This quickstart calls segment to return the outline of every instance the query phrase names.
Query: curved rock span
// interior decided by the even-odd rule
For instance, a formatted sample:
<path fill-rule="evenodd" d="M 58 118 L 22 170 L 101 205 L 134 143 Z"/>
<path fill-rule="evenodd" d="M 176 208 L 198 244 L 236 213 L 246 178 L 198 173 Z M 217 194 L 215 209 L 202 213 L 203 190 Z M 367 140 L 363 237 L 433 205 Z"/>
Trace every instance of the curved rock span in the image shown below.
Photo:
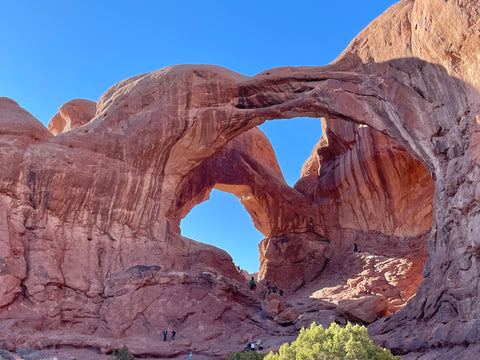
<path fill-rule="evenodd" d="M 314 320 L 321 323 L 353 321 L 370 324 L 370 331 L 378 342 L 401 354 L 443 352 L 445 357 L 467 358 L 480 350 L 478 272 L 480 253 L 479 118 L 479 69 L 478 5 L 473 1 L 405 0 L 393 6 L 363 31 L 334 63 L 324 67 L 291 67 L 271 69 L 250 78 L 216 66 L 178 65 L 128 79 L 110 88 L 93 108 L 88 101 L 76 100 L 60 109 L 49 127 L 55 136 L 11 99 L 0 98 L 0 148 L 2 153 L 0 179 L 0 344 L 11 350 L 21 346 L 87 347 L 107 352 L 126 344 L 137 355 L 175 357 L 190 352 L 221 358 L 233 350 L 241 350 L 249 339 L 258 338 L 271 348 L 294 336 L 298 328 Z M 266 238 L 259 245 L 261 261 L 259 289 L 252 292 L 226 252 L 181 236 L 179 222 L 198 203 L 207 199 L 212 187 L 235 194 Z M 303 167 L 302 176 L 292 189 L 285 183 L 268 140 L 256 126 L 268 120 L 299 117 L 323 117 L 324 134 Z M 175 343 L 160 341 L 164 327 L 178 331 Z M 267 281 L 286 293 L 262 296 L 260 290 L 269 291 Z"/>

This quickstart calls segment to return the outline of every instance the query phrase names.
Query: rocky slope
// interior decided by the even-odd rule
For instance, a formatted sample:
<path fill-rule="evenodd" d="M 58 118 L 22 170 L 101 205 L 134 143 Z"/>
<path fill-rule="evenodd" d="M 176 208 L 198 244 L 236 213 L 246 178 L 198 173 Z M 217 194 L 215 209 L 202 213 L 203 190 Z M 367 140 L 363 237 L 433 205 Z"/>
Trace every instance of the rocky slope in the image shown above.
<path fill-rule="evenodd" d="M 34 347 L 87 348 L 107 352 L 126 344 L 139 356 L 176 357 L 192 351 L 202 356 L 224 358 L 230 351 L 242 349 L 249 338 L 261 339 L 270 349 L 293 337 L 300 326 L 315 321 L 323 323 L 353 321 L 371 324 L 369 329 L 378 342 L 407 357 L 469 359 L 480 347 L 478 331 L 479 186 L 479 112 L 478 79 L 478 6 L 475 1 L 405 0 L 393 6 L 363 31 L 334 63 L 324 67 L 290 67 L 267 70 L 251 78 L 214 66 L 177 65 L 128 79 L 108 89 L 96 105 L 80 99 L 62 108 L 49 127 L 56 137 L 11 99 L 0 98 L 0 148 L 2 153 L 0 179 L 0 344 L 5 348 Z M 259 289 L 253 293 L 225 251 L 181 237 L 179 222 L 196 204 L 207 199 L 212 187 L 236 194 L 265 238 L 259 245 L 261 262 Z M 269 142 L 256 126 L 267 120 L 298 116 L 324 117 L 324 134 L 305 165 L 301 177 L 293 189 L 285 184 Z M 272 294 L 264 300 L 258 291 L 267 287 L 266 280 L 284 290 L 287 298 Z M 163 328 L 178 330 L 175 342 L 161 342 Z"/>

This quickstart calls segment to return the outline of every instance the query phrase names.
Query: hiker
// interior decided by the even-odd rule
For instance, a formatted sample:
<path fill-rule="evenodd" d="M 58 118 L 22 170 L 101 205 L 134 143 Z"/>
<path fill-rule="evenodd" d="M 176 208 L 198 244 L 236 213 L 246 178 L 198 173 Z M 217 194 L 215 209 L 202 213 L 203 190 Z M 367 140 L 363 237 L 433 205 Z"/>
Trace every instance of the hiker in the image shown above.
<path fill-rule="evenodd" d="M 167 336 L 168 332 L 167 329 L 164 329 L 163 334 L 163 341 L 166 342 L 167 340 Z"/>
<path fill-rule="evenodd" d="M 172 341 L 175 340 L 176 331 L 174 330 L 172 330 L 171 339 Z"/>
<path fill-rule="evenodd" d="M 192 352 L 190 352 L 189 357 L 189 359 L 192 359 Z"/>
<path fill-rule="evenodd" d="M 260 295 L 260 296 L 264 301 L 266 297 L 266 292 L 263 290 L 261 290 Z"/>
<path fill-rule="evenodd" d="M 255 281 L 253 276 L 252 275 L 250 282 L 249 281 L 250 286 L 250 290 L 255 290 L 256 288 L 256 286 Z"/>
<path fill-rule="evenodd" d="M 263 344 L 260 339 L 259 339 L 256 344 L 258 349 L 259 350 L 263 350 Z"/>

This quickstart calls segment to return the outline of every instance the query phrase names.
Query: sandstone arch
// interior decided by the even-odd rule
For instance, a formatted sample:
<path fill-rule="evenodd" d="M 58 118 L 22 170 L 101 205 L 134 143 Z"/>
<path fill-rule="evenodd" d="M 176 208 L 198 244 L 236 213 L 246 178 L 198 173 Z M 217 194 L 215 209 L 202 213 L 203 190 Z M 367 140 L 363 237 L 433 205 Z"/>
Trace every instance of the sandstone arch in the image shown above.
<path fill-rule="evenodd" d="M 97 332 L 122 336 L 135 322 L 135 312 L 126 319 L 114 312 L 116 299 L 109 296 L 118 292 L 117 285 L 102 285 L 102 278 L 116 284 L 142 264 L 141 280 L 145 272 L 155 279 L 160 268 L 181 271 L 194 268 L 200 249 L 179 238 L 176 210 L 183 208 L 176 202 L 184 180 L 210 162 L 227 141 L 267 119 L 302 115 L 323 116 L 368 125 L 393 137 L 428 168 L 437 184 L 445 179 L 437 144 L 431 142 L 437 123 L 448 120 L 446 116 L 459 118 L 461 124 L 468 124 L 469 118 L 457 105 L 467 102 L 460 82 L 447 76 L 442 68 L 413 59 L 398 60 L 391 63 L 365 65 L 350 57 L 342 62 L 323 68 L 277 69 L 248 79 L 219 68 L 200 66 L 179 66 L 128 80 L 114 87 L 100 101 L 97 117 L 88 124 L 29 148 L 23 170 L 28 196 L 25 200 L 33 210 L 27 214 L 27 221 L 33 222 L 28 252 L 31 269 L 24 282 L 30 298 L 39 303 L 49 303 L 48 297 L 66 296 L 61 284 L 77 291 L 87 291 L 88 299 L 106 295 L 108 299 L 92 307 L 93 313 L 99 311 L 101 325 Z M 284 196 L 281 210 L 299 220 L 285 228 L 281 220 L 263 228 L 271 234 L 308 232 L 313 221 L 314 234 L 324 236 L 313 219 L 314 207 L 302 201 L 303 194 L 287 186 L 280 191 Z M 443 97 L 425 98 L 427 91 L 413 88 L 406 75 L 417 71 L 428 75 L 424 87 L 448 81 L 444 96 L 459 99 L 453 107 L 442 106 Z M 64 249 L 47 248 L 49 262 L 34 267 L 36 247 L 59 237 L 50 231 L 51 221 L 63 223 Z M 223 256 L 218 253 L 213 268 L 235 278 L 233 266 L 217 261 Z M 70 168 L 74 176 L 67 178 L 58 176 L 58 167 L 75 163 L 82 166 Z M 77 256 L 93 245 L 99 261 L 93 265 L 88 256 Z M 81 261 L 92 264 L 79 279 L 74 269 Z M 67 186 L 74 190 L 69 199 L 61 195 L 61 189 Z M 68 261 L 58 263 L 59 249 Z M 55 156 L 49 165 L 39 159 Z M 71 228 L 84 235 L 67 235 Z M 268 223 L 275 218 L 271 213 L 264 217 Z M 45 295 L 45 284 L 50 286 L 51 295 Z M 262 209 L 273 210 L 277 207 L 262 205 Z M 128 241 L 132 236 L 137 239 L 134 244 Z M 172 108 L 172 99 L 180 102 Z M 93 330 L 95 326 L 93 321 L 88 327 Z M 196 99 L 191 94 L 203 94 Z M 202 264 L 208 264 L 208 254 Z M 194 192 L 188 198 L 199 196 Z M 437 209 L 435 223 L 440 215 Z M 137 285 L 126 292 L 137 289 Z"/>
<path fill-rule="evenodd" d="M 351 58 L 329 67 L 308 69 L 278 69 L 249 80 L 220 68 L 199 66 L 180 66 L 129 80 L 114 87 L 101 99 L 97 117 L 88 124 L 28 149 L 24 171 L 29 196 L 27 200 L 34 211 L 26 217 L 33 223 L 28 253 L 34 257 L 36 246 L 59 237 L 51 233 L 48 225 L 53 219 L 71 225 L 63 226 L 64 248 L 47 250 L 49 260 L 43 265 L 33 266 L 35 258 L 28 259 L 33 271 L 25 280 L 30 298 L 39 303 L 46 302 L 44 286 L 50 284 L 53 297 L 62 296 L 61 283 L 78 291 L 89 291 L 92 299 L 100 295 L 102 278 L 118 280 L 121 273 L 128 275 L 139 263 L 155 275 L 159 262 L 165 269 L 180 270 L 191 269 L 198 257 L 199 246 L 193 247 L 179 237 L 174 209 L 183 180 L 209 162 L 227 141 L 267 119 L 302 115 L 325 116 L 367 124 L 396 138 L 438 178 L 436 158 L 432 144 L 427 141 L 435 113 L 434 106 L 418 92 L 396 79 L 404 77 L 401 67 L 416 68 L 425 66 L 435 75 L 443 69 L 414 60 L 397 61 L 395 65 L 385 64 L 364 65 Z M 268 225 L 260 225 L 268 235 L 307 232 L 313 222 L 314 234 L 324 236 L 312 215 L 315 211 L 311 204 L 302 202 L 304 195 L 280 183 L 283 200 L 257 207 L 271 211 L 280 209 L 284 216 L 296 218 L 297 222 L 274 221 L 279 218 L 272 213 L 262 217 Z M 112 313 L 116 299 L 108 297 L 116 291 L 116 285 L 107 285 L 107 300 L 93 307 L 91 311 L 100 313 L 103 332 L 121 336 L 131 325 L 136 313 L 119 322 L 118 314 Z M 86 270 L 85 276 L 77 277 L 74 269 L 81 266 L 81 261 L 91 262 L 88 256 L 77 257 L 93 244 L 99 261 Z M 57 168 L 74 164 L 82 165 L 71 168 L 72 178 L 59 177 Z M 214 260 L 213 267 L 236 278 L 228 264 Z M 65 186 L 75 190 L 68 199 L 60 194 Z M 461 87 L 454 82 L 450 88 L 459 97 Z M 47 165 L 40 160 L 53 154 L 55 158 Z M 76 229 L 80 235 L 68 236 L 68 228 Z M 68 261 L 58 263 L 59 250 Z M 346 65 L 360 73 L 343 72 Z M 190 94 L 206 94 L 206 98 L 192 98 Z M 394 102 L 404 96 L 408 96 L 408 102 Z M 172 98 L 180 102 L 172 109 Z M 137 239 L 134 244 L 127 240 L 133 236 Z M 257 89 L 268 89 L 268 96 Z M 170 115 L 168 108 L 175 110 L 175 116 Z M 213 98 L 210 88 L 218 92 Z"/>
<path fill-rule="evenodd" d="M 175 215 L 169 218 L 182 218 L 196 204 L 203 201 L 213 187 L 235 194 L 250 214 L 255 225 L 266 237 L 261 246 L 262 265 L 260 275 L 284 288 L 294 288 L 316 277 L 326 264 L 326 250 L 329 246 L 328 234 L 334 243 L 327 257 L 338 258 L 353 248 L 353 239 L 345 240 L 355 233 L 355 241 L 362 242 L 363 249 L 379 247 L 373 239 L 392 236 L 409 238 L 424 237 L 431 227 L 433 188 L 429 174 L 397 144 L 375 131 L 350 125 L 337 119 L 328 123 L 327 133 L 310 161 L 306 165 L 303 176 L 293 189 L 285 183 L 268 140 L 255 128 L 234 138 L 218 153 L 198 167 L 188 176 L 184 178 L 178 188 Z M 405 186 L 427 200 L 423 205 L 405 195 Z M 422 268 L 426 251 L 425 246 L 420 246 L 421 250 L 415 260 Z M 322 170 L 319 177 L 318 172 L 319 158 L 322 158 Z M 342 168 L 335 175 L 330 168 L 338 168 L 341 163 Z M 328 144 L 328 137 L 335 139 L 334 144 Z M 278 246 L 288 239 L 288 246 Z M 362 196 L 363 200 L 355 201 L 357 196 Z M 413 294 L 418 285 L 412 285 Z M 332 193 L 332 189 L 338 189 L 338 193 Z M 376 145 L 369 148 L 366 143 Z M 417 269 L 418 276 L 422 271 Z M 391 217 L 387 220 L 385 214 Z"/>
<path fill-rule="evenodd" d="M 32 117 L 9 100 L 2 99 L 2 146 L 10 155 L 2 159 L 1 188 L 2 241 L 0 282 L 3 286 L 0 300 L 3 342 L 10 348 L 18 343 L 38 340 L 40 335 L 25 336 L 25 329 L 50 330 L 49 339 L 66 345 L 109 347 L 116 346 L 107 339 L 131 339 L 134 334 L 149 335 L 148 318 L 157 324 L 185 319 L 195 331 L 210 318 L 220 319 L 213 333 L 216 339 L 242 341 L 240 332 L 225 326 L 226 321 L 242 323 L 246 312 L 255 320 L 243 326 L 258 334 L 274 325 L 258 321 L 255 300 L 242 295 L 240 281 L 226 254 L 181 238 L 177 225 L 186 201 L 182 201 L 184 181 L 217 155 L 229 141 L 269 119 L 303 116 L 320 117 L 366 125 L 396 140 L 412 157 L 423 164 L 433 179 L 435 189 L 432 230 L 428 235 L 428 259 L 424 270 L 425 280 L 407 308 L 370 328 L 385 344 L 399 352 L 425 351 L 441 345 L 461 347 L 465 357 L 478 350 L 478 286 L 474 280 L 478 279 L 479 220 L 478 159 L 478 83 L 468 75 L 478 73 L 478 61 L 468 56 L 478 47 L 477 24 L 468 20 L 479 16 L 475 2 L 448 2 L 448 11 L 439 15 L 424 1 L 402 1 L 372 26 L 386 26 L 393 33 L 391 11 L 400 15 L 402 33 L 397 37 L 408 44 L 404 50 L 362 48 L 363 42 L 354 43 L 338 61 L 326 67 L 272 69 L 250 78 L 217 67 L 188 65 L 172 67 L 123 81 L 107 91 L 98 104 L 96 117 L 88 124 L 52 138 Z M 438 22 L 454 11 L 465 13 L 466 29 L 472 32 L 454 39 L 454 54 L 441 42 L 430 46 L 442 56 L 430 60 L 423 50 L 432 31 L 414 28 L 432 13 Z M 271 235 L 312 231 L 312 205 L 290 208 L 287 201 L 281 199 L 296 220 L 292 225 L 259 216 L 259 224 Z M 331 236 L 313 221 L 313 231 L 320 236 Z M 12 125 L 12 119 L 20 119 L 26 126 L 20 129 Z M 190 290 L 187 297 L 177 295 L 184 285 Z M 298 191 L 293 195 L 285 191 L 285 198 L 306 196 Z M 66 329 L 77 335 L 68 338 L 60 332 Z M 359 41 L 375 31 L 360 34 Z M 471 60 L 467 65 L 457 53 Z M 198 190 L 186 199 L 202 194 Z M 147 351 L 138 346 L 135 352 Z M 162 303 L 160 293 L 168 299 Z"/>

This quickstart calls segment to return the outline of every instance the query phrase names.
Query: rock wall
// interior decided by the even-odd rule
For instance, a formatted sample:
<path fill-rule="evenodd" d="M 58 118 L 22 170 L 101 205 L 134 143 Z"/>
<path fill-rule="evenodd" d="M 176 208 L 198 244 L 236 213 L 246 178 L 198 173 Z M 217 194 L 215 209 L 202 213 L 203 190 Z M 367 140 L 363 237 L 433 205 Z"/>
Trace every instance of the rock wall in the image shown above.
<path fill-rule="evenodd" d="M 399 353 L 425 352 L 440 346 L 466 359 L 479 347 L 478 318 L 479 197 L 478 146 L 480 130 L 478 85 L 472 76 L 480 70 L 473 51 L 478 47 L 478 5 L 471 1 L 404 0 L 390 9 L 363 31 L 334 63 L 324 67 L 290 67 L 267 70 L 251 78 L 214 66 L 177 65 L 128 79 L 108 89 L 97 104 L 94 118 L 84 125 L 54 136 L 11 99 L 0 99 L 1 198 L 0 207 L 0 297 L 1 345 L 12 349 L 21 344 L 50 344 L 98 348 L 105 352 L 127 343 L 138 355 L 175 356 L 191 351 L 219 358 L 242 345 L 252 336 L 290 336 L 296 332 L 289 324 L 300 313 L 290 308 L 277 323 L 263 313 L 262 299 L 250 291 L 225 251 L 181 237 L 179 222 L 195 204 L 207 199 L 211 187 L 234 193 L 249 212 L 256 227 L 266 236 L 260 245 L 261 277 L 289 289 L 291 297 L 309 296 L 319 280 L 325 298 L 329 288 L 321 282 L 340 272 L 351 279 L 347 285 L 374 295 L 360 303 L 375 310 L 376 317 L 356 312 L 355 318 L 370 322 L 409 303 L 404 309 L 369 326 L 376 339 Z M 285 184 L 267 140 L 255 127 L 265 121 L 300 116 L 323 117 L 324 135 L 305 165 L 303 175 L 293 189 Z M 175 327 L 184 338 L 173 346 L 158 342 L 163 327 Z M 402 268 L 409 280 L 402 283 L 387 263 Z M 295 305 L 307 314 L 320 305 L 298 301 Z M 347 319 L 358 301 L 338 305 Z M 370 281 L 371 271 L 381 266 L 385 271 L 380 280 Z M 420 268 L 428 251 L 421 286 Z M 384 257 L 398 258 L 392 263 Z"/>
<path fill-rule="evenodd" d="M 425 279 L 416 296 L 406 309 L 387 321 L 371 327 L 372 332 L 385 332 L 384 343 L 400 352 L 416 350 L 422 352 L 437 346 L 469 346 L 474 349 L 478 340 L 475 334 L 478 320 L 476 307 L 477 287 L 478 269 L 474 262 L 478 239 L 475 235 L 478 213 L 478 196 L 477 185 L 478 149 L 477 144 L 479 102 L 477 73 L 480 65 L 477 55 L 479 35 L 478 20 L 480 9 L 476 1 L 402 1 L 390 9 L 360 34 L 343 53 L 355 53 L 365 61 L 387 61 L 404 57 L 417 57 L 429 63 L 426 67 L 436 64 L 442 65 L 442 71 L 434 75 L 424 67 L 421 75 L 410 70 L 411 79 L 416 77 L 414 89 L 429 101 L 433 98 L 442 99 L 432 113 L 433 130 L 428 140 L 436 158 L 435 171 L 430 171 L 435 183 L 434 212 L 434 222 L 428 248 L 428 258 L 424 271 Z M 447 88 L 453 82 L 462 82 L 462 91 L 449 97 Z M 449 357 L 470 358 L 476 350 L 472 349 L 458 355 L 451 351 Z M 425 79 L 434 76 L 449 79 L 443 85 L 440 79 L 429 84 Z"/>

